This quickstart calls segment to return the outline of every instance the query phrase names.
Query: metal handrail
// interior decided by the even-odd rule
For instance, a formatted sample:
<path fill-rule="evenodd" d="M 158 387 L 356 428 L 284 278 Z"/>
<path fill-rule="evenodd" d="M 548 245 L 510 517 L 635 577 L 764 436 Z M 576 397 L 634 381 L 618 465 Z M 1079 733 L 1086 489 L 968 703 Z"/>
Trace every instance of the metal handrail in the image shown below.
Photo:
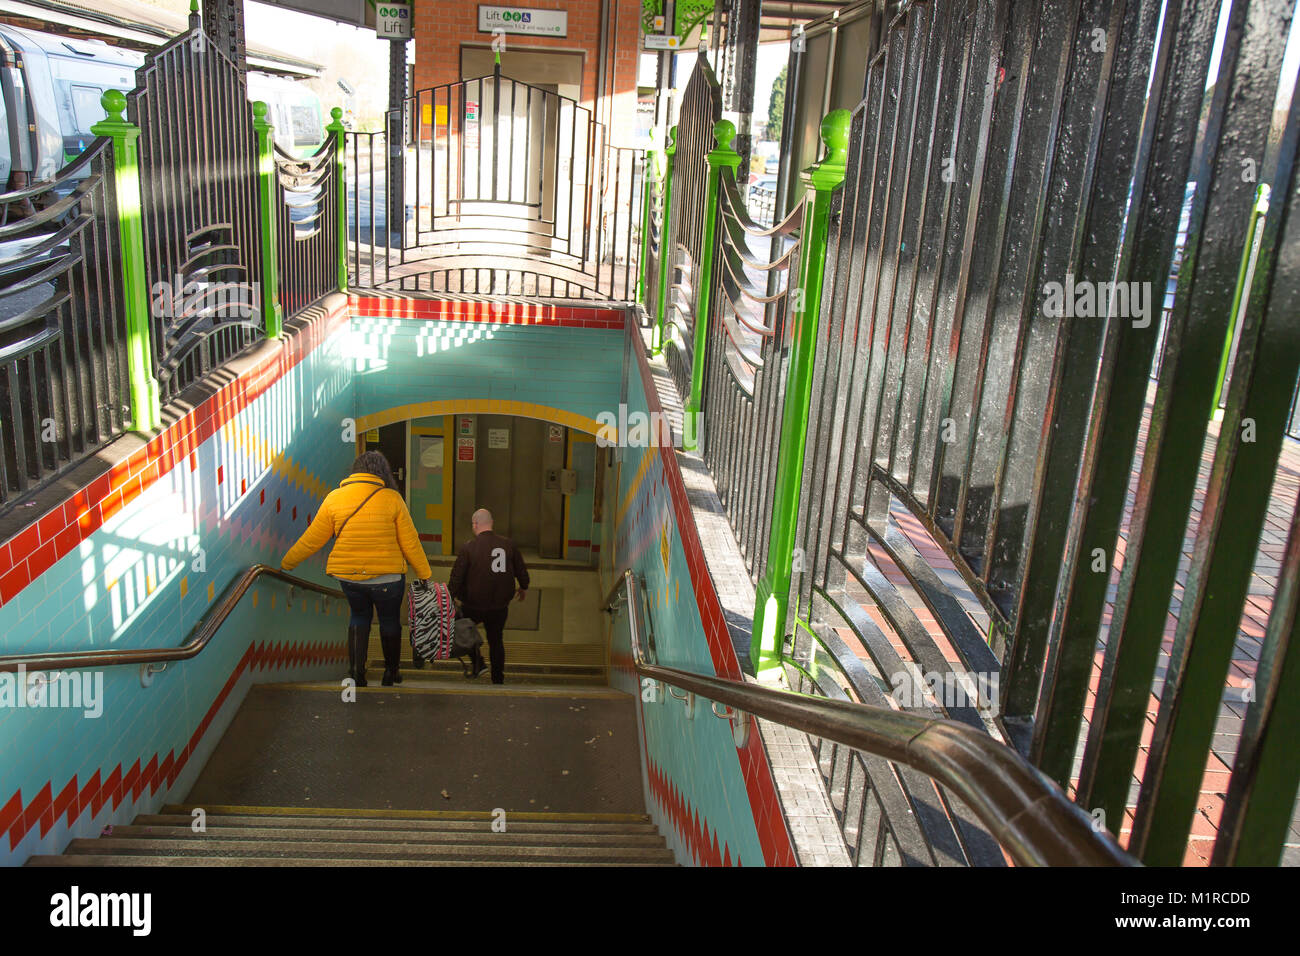
<path fill-rule="evenodd" d="M 1024 760 L 1017 752 L 963 724 L 854 703 L 817 698 L 728 679 L 700 675 L 646 662 L 640 647 L 641 595 L 638 581 L 629 568 L 608 593 L 604 606 L 611 611 L 618 591 L 626 589 L 633 665 L 638 674 L 750 714 L 919 770 L 961 798 L 1017 865 L 1138 865 L 1107 833 L 1094 831 L 1091 818 L 1069 800 L 1056 783 Z"/>
<path fill-rule="evenodd" d="M 295 587 L 344 600 L 343 592 L 298 577 L 267 565 L 255 564 L 227 587 L 218 603 L 202 617 L 192 630 L 188 641 L 180 646 L 168 647 L 60 652 L 0 656 L 0 673 L 17 671 L 20 667 L 27 671 L 40 670 L 64 670 L 77 668 L 162 663 L 193 658 L 203 650 L 257 579 L 265 575 L 284 581 Z"/>

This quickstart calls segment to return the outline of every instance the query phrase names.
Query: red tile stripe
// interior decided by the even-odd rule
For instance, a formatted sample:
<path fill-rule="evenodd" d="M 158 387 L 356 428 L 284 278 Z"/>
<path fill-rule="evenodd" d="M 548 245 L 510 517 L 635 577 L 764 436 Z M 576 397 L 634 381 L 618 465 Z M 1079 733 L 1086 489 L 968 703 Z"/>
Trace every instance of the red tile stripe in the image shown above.
<path fill-rule="evenodd" d="M 698 810 L 693 810 L 689 801 L 652 760 L 648 760 L 650 791 L 667 816 L 677 834 L 681 837 L 696 860 L 703 866 L 738 866 L 742 863 L 738 856 L 733 862 L 728 845 L 724 841 L 720 850 L 716 831 L 711 829 L 706 819 L 701 817 Z"/>
<path fill-rule="evenodd" d="M 58 560 L 69 553 L 152 484 L 188 458 L 192 469 L 196 466 L 195 450 L 298 364 L 349 318 L 347 307 L 342 305 L 286 342 L 289 348 L 271 352 L 260 364 L 248 370 L 155 437 L 125 461 L 123 461 L 0 545 L 0 606 L 9 602 Z"/>
<path fill-rule="evenodd" d="M 622 308 L 560 305 L 536 302 L 499 302 L 396 298 L 352 295 L 348 300 L 353 314 L 371 318 L 396 318 L 490 323 L 513 325 L 533 325 L 603 329 L 620 331 L 624 329 L 627 310 Z"/>
<path fill-rule="evenodd" d="M 658 453 L 663 469 L 664 483 L 669 491 L 678 532 L 687 561 L 691 581 L 716 675 L 743 682 L 743 677 L 704 554 L 674 449 L 655 446 L 650 452 Z M 771 768 L 755 726 L 745 748 L 738 751 L 754 821 L 767 866 L 796 866 L 794 849 L 777 794 Z M 644 350 L 636 339 L 633 345 L 646 395 L 649 413 L 664 416 Z"/>
<path fill-rule="evenodd" d="M 52 784 L 47 782 L 24 810 L 19 789 L 0 810 L 0 839 L 7 831 L 12 851 L 39 822 L 41 838 L 48 833 L 57 817 L 66 813 L 69 827 L 87 809 L 93 819 L 107 802 L 115 809 L 129 796 L 134 803 L 147 788 L 152 796 L 163 786 L 170 788 L 180 774 L 244 671 L 294 668 L 342 661 L 347 656 L 343 642 L 318 642 L 268 645 L 264 642 L 249 646 L 180 754 L 170 751 L 160 763 L 156 752 L 142 769 L 140 758 L 125 772 L 119 763 L 101 784 L 99 769 L 78 792 L 76 775 L 71 778 L 56 798 L 52 798 Z"/>

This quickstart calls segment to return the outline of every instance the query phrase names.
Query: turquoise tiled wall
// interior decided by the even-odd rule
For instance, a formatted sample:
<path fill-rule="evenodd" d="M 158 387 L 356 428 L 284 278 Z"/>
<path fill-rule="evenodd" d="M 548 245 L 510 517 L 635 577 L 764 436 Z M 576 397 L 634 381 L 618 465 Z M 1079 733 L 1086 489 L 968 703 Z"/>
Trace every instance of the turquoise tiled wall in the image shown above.
<path fill-rule="evenodd" d="M 179 646 L 226 586 L 254 563 L 276 564 L 319 504 L 320 494 L 347 472 L 355 447 L 342 440 L 341 421 L 353 414 L 347 343 L 350 335 L 345 324 L 199 447 L 191 460 L 182 460 L 0 610 L 0 654 L 26 651 Z M 206 649 L 193 659 L 172 663 L 143 688 L 138 667 L 121 666 L 102 669 L 103 713 L 96 719 L 72 709 L 0 707 L 0 807 L 17 792 L 26 807 L 48 786 L 57 796 L 74 776 L 81 791 L 99 771 L 101 783 L 115 770 L 179 755 L 237 670 L 239 675 L 175 784 L 126 795 L 115 809 L 111 800 L 94 815 L 90 809 L 31 827 L 16 845 L 0 834 L 0 863 L 17 864 L 33 853 L 59 853 L 70 838 L 96 836 L 106 824 L 123 822 L 184 795 L 253 682 L 340 676 L 339 663 L 239 668 L 250 648 L 267 639 L 282 647 L 342 640 L 346 627 L 341 601 L 302 601 L 287 609 L 283 584 L 264 583 L 257 588 L 257 606 L 247 597 Z M 322 558 L 301 566 L 301 575 L 324 581 Z"/>
<path fill-rule="evenodd" d="M 575 441 L 571 434 L 571 466 L 576 473 L 578 492 L 566 498 L 567 520 L 566 541 L 587 541 L 587 546 L 569 544 L 565 554 L 569 560 L 591 562 L 593 552 L 591 545 L 599 543 L 596 536 L 600 530 L 593 522 L 595 464 L 597 446 L 593 441 Z"/>
<path fill-rule="evenodd" d="M 346 421 L 404 404 L 462 399 L 498 399 L 537 404 L 590 418 L 617 409 L 623 385 L 624 334 L 605 330 L 358 318 L 340 328 L 184 459 L 0 610 L 0 654 L 55 648 L 178 646 L 228 584 L 255 562 L 276 565 L 328 492 L 346 474 L 355 451 Z M 193 660 L 171 664 L 143 688 L 138 668 L 118 667 L 103 671 L 103 714 L 93 719 L 76 710 L 0 707 L 0 809 L 17 793 L 24 808 L 36 804 L 47 787 L 57 796 L 75 778 L 78 793 L 94 779 L 181 754 L 206 716 L 209 725 L 177 779 L 113 801 L 54 819 L 52 809 L 14 845 L 0 834 L 0 863 L 17 864 L 33 853 L 58 853 L 73 837 L 98 835 L 102 828 L 183 798 L 253 682 L 341 676 L 341 664 L 275 664 L 265 645 L 340 644 L 347 622 L 336 602 L 286 604 L 283 586 L 267 582 L 239 606 L 212 644 Z M 606 498 L 603 555 L 631 556 L 646 576 L 663 662 L 712 672 L 680 542 L 676 540 L 656 461 L 645 473 L 615 534 L 614 520 L 646 450 L 627 452 L 616 495 Z M 641 706 L 646 755 L 668 776 L 736 860 L 758 862 L 761 856 L 728 723 L 705 712 L 688 722 L 678 701 Z M 324 551 L 301 565 L 297 574 L 327 583 Z M 688 859 L 687 843 L 669 826 L 663 828 L 681 858 Z M 645 393 L 636 379 L 630 388 L 632 410 L 645 409 Z M 660 531 L 667 527 L 671 566 L 662 567 Z"/>
<path fill-rule="evenodd" d="M 622 331 L 542 326 L 517 326 L 452 321 L 356 317 L 353 321 L 355 333 L 357 415 L 365 416 L 399 406 L 434 401 L 487 399 L 517 401 L 562 409 L 594 420 L 601 411 L 617 411 L 622 376 L 623 338 Z"/>
<path fill-rule="evenodd" d="M 671 783 L 690 812 L 694 812 L 734 863 L 762 866 L 764 859 L 742 770 L 729 722 L 714 716 L 707 701 L 699 701 L 693 718 L 687 718 L 684 703 L 661 690 L 653 702 L 644 701 L 634 673 L 625 666 L 612 668 L 611 684 L 639 697 L 647 807 L 681 863 L 700 863 L 690 839 L 674 826 L 663 792 L 656 793 L 650 783 L 652 766 Z M 615 570 L 631 566 L 644 581 L 646 602 L 656 635 L 657 663 L 703 674 L 716 674 L 673 511 L 658 449 L 622 448 L 618 484 Z M 629 413 L 648 412 L 645 387 L 637 364 L 629 361 L 626 397 Z M 615 622 L 613 656 L 616 664 L 631 660 L 625 609 Z"/>

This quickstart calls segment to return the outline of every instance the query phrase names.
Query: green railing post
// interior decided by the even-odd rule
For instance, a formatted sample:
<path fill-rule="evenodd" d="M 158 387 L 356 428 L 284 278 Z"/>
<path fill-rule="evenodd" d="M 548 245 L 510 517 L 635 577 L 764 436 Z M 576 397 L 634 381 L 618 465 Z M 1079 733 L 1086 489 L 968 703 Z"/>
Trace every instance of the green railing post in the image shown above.
<path fill-rule="evenodd" d="M 806 198 L 801 233 L 801 245 L 796 285 L 791 289 L 792 349 L 788 368 L 766 568 L 756 590 L 751 657 L 758 675 L 780 668 L 786 626 L 812 382 L 832 194 L 844 182 L 851 113 L 842 109 L 827 114 L 821 125 L 821 136 L 829 151 L 823 159 L 802 172 Z"/>
<path fill-rule="evenodd" d="M 1223 413 L 1219 407 L 1225 384 L 1234 340 L 1243 309 L 1243 301 L 1247 294 L 1258 254 L 1258 239 L 1263 235 L 1259 225 L 1269 209 L 1270 188 L 1268 184 L 1260 184 L 1256 192 L 1256 199 L 1251 214 L 1227 331 L 1220 363 L 1217 382 L 1211 407 L 1211 415 L 1214 421 L 1222 421 Z"/>
<path fill-rule="evenodd" d="M 701 409 L 705 352 L 706 348 L 712 271 L 715 257 L 717 215 L 722 171 L 726 166 L 734 176 L 742 158 L 731 146 L 736 134 L 736 127 L 728 120 L 719 120 L 714 125 L 715 147 L 706 156 L 709 168 L 703 208 L 703 223 L 699 262 L 695 264 L 694 289 L 696 296 L 694 342 L 690 393 L 685 406 L 683 425 L 683 445 L 688 450 L 697 450 L 699 431 L 699 413 Z"/>
<path fill-rule="evenodd" d="M 648 242 L 653 178 L 656 171 L 656 152 L 653 145 L 654 131 L 650 133 L 651 145 L 646 149 L 643 164 L 643 186 L 640 253 L 636 299 L 645 306 L 646 285 L 648 261 Z"/>
<path fill-rule="evenodd" d="M 255 101 L 252 105 L 258 153 L 259 200 L 261 221 L 262 271 L 261 303 L 265 334 L 268 339 L 279 339 L 282 332 L 282 315 L 278 295 L 278 257 L 275 177 L 277 172 L 274 153 L 273 126 L 266 118 L 268 107 L 265 102 Z"/>
<path fill-rule="evenodd" d="M 348 292 L 348 246 L 347 223 L 347 193 L 345 173 L 345 129 L 342 123 L 343 109 L 335 106 L 331 111 L 332 122 L 326 126 L 327 132 L 335 135 L 336 153 L 336 181 L 338 229 L 338 290 L 342 293 Z"/>
<path fill-rule="evenodd" d="M 664 149 L 664 182 L 660 240 L 656 318 L 652 344 L 652 354 L 658 356 L 662 351 L 664 342 L 667 298 L 672 257 L 671 224 L 671 204 L 673 173 L 675 162 L 677 126 L 669 128 Z"/>
<path fill-rule="evenodd" d="M 158 382 L 153 375 L 150 296 L 145 274 L 141 195 L 137 155 L 137 142 L 141 130 L 125 119 L 126 97 L 121 91 L 109 89 L 102 94 L 101 102 L 107 117 L 90 128 L 94 135 L 110 138 L 113 144 L 114 184 L 121 250 L 132 429 L 146 434 L 157 428 L 161 420 Z M 179 300 L 182 290 L 176 288 L 164 301 Z"/>

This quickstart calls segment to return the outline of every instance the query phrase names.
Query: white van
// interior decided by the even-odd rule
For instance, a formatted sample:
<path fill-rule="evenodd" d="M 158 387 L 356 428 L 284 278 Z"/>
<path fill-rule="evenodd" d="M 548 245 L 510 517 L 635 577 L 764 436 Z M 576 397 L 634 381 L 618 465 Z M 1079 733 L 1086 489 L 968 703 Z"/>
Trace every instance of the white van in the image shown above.
<path fill-rule="evenodd" d="M 102 94 L 110 88 L 128 92 L 136 86 L 135 71 L 146 61 L 144 53 L 114 47 L 100 41 L 80 40 L 0 25 L 0 193 L 50 179 L 84 150 L 94 138 L 89 128 L 106 116 L 101 104 Z M 321 100 L 303 84 L 265 74 L 247 73 L 248 99 L 267 101 L 276 143 L 287 153 L 301 157 L 314 151 L 325 138 Z"/>

